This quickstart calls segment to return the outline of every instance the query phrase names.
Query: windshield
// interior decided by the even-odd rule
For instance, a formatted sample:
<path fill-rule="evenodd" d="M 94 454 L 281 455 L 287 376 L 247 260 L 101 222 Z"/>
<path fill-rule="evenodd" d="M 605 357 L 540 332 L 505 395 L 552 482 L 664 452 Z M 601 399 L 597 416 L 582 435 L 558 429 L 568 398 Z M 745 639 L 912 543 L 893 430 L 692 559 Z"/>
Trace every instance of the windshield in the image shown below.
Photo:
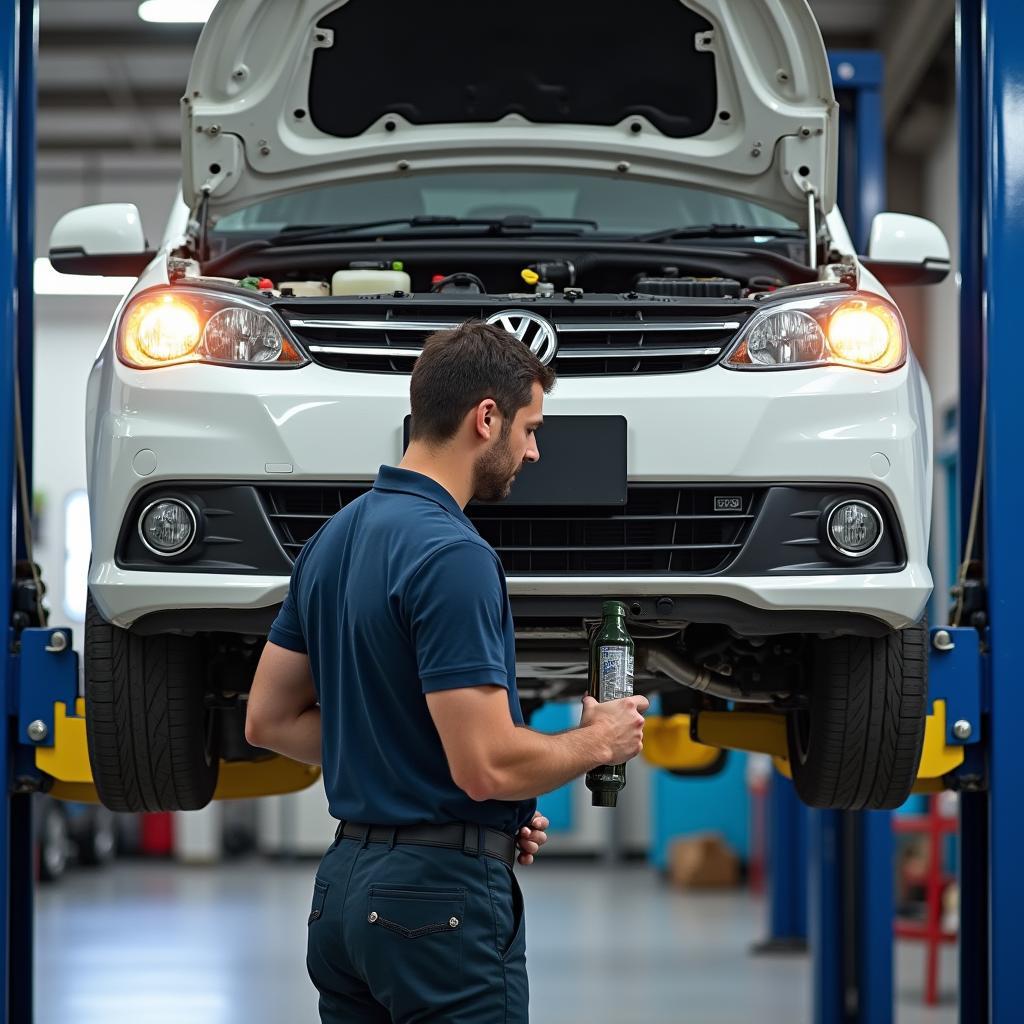
<path fill-rule="evenodd" d="M 221 217 L 213 229 L 215 235 L 271 236 L 283 230 L 380 221 L 392 218 L 439 217 L 498 219 L 509 217 L 586 220 L 596 222 L 597 228 L 586 226 L 584 232 L 630 235 L 692 225 L 726 224 L 765 228 L 796 228 L 797 224 L 779 213 L 746 200 L 673 184 L 563 172 L 504 171 L 500 172 L 452 171 L 346 183 L 308 190 L 270 199 Z"/>

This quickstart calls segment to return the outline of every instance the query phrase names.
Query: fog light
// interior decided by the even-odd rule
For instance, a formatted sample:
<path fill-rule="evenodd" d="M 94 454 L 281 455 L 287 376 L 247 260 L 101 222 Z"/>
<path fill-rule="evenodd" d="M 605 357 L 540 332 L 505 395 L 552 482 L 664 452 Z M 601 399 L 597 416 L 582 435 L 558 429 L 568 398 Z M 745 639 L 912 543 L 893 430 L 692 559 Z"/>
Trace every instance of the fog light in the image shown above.
<path fill-rule="evenodd" d="M 829 516 L 826 529 L 828 538 L 833 547 L 841 554 L 852 557 L 859 557 L 870 553 L 882 539 L 883 529 L 882 519 L 878 511 L 868 503 L 860 501 L 847 501 L 836 506 Z"/>
<path fill-rule="evenodd" d="M 148 506 L 141 515 L 139 521 L 139 534 L 145 546 L 153 553 L 162 556 L 169 556 L 181 553 L 191 544 L 197 531 L 196 518 L 191 508 L 182 501 L 174 499 L 163 499 Z"/>

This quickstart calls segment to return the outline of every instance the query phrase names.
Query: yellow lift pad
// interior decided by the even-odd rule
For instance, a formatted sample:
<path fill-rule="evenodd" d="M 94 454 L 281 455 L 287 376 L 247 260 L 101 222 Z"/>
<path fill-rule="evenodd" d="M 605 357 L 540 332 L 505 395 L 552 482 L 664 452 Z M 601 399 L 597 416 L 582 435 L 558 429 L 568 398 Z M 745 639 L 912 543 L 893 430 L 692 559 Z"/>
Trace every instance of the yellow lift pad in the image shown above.
<path fill-rule="evenodd" d="M 963 745 L 948 745 L 947 740 L 947 717 L 945 700 L 938 700 L 933 703 L 932 712 L 927 718 L 921 762 L 916 783 L 913 790 L 914 793 L 937 793 L 946 788 L 945 778 L 965 761 L 965 751 Z"/>
<path fill-rule="evenodd" d="M 69 716 L 63 703 L 54 705 L 54 745 L 36 748 L 36 767 L 55 781 L 48 793 L 58 799 L 90 803 L 99 803 L 93 782 L 88 754 L 85 724 L 85 701 L 81 697 L 76 701 L 75 716 Z M 319 779 L 321 769 L 277 755 L 258 762 L 222 762 L 213 800 L 234 799 L 283 794 L 305 789 Z"/>
<path fill-rule="evenodd" d="M 677 714 L 665 717 L 652 715 L 645 719 L 643 758 L 653 765 L 666 770 L 701 772 L 710 769 L 720 757 L 720 749 L 694 741 L 691 736 L 691 720 L 689 714 Z"/>
<path fill-rule="evenodd" d="M 676 715 L 665 718 L 650 716 L 646 719 L 644 737 L 644 757 L 654 765 L 668 769 L 698 769 L 709 766 L 715 759 L 717 748 L 770 755 L 778 771 L 788 778 L 792 777 L 788 754 L 786 716 L 776 712 L 702 711 L 693 716 Z M 965 752 L 963 746 L 947 744 L 946 701 L 937 699 L 932 706 L 932 712 L 927 716 L 921 761 L 913 793 L 935 793 L 945 788 L 945 778 L 964 762 Z"/>

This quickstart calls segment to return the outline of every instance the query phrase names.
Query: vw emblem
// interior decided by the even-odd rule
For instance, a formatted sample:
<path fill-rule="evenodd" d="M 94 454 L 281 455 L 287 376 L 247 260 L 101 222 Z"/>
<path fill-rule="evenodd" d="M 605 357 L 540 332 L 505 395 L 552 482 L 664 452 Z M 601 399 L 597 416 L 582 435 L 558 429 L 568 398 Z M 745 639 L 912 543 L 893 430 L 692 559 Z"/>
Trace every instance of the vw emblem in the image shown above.
<path fill-rule="evenodd" d="M 551 364 L 557 352 L 557 335 L 554 327 L 549 321 L 534 313 L 522 310 L 511 310 L 496 313 L 487 318 L 486 323 L 500 327 L 527 345 L 530 349 L 544 365 Z"/>

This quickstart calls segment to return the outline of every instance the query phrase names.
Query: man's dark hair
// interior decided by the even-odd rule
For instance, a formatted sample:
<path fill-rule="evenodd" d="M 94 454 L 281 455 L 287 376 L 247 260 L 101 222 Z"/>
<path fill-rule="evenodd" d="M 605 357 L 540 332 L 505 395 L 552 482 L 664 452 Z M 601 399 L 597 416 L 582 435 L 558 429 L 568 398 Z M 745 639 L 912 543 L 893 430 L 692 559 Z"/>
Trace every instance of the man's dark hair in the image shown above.
<path fill-rule="evenodd" d="M 436 444 L 446 442 L 454 436 L 467 413 L 486 398 L 493 399 L 504 420 L 503 432 L 507 432 L 517 412 L 531 401 L 533 383 L 539 383 L 546 395 L 555 383 L 555 371 L 540 362 L 526 345 L 501 328 L 472 319 L 452 329 L 437 332 L 427 339 L 412 374 L 410 390 L 412 418 L 409 438 Z"/>

